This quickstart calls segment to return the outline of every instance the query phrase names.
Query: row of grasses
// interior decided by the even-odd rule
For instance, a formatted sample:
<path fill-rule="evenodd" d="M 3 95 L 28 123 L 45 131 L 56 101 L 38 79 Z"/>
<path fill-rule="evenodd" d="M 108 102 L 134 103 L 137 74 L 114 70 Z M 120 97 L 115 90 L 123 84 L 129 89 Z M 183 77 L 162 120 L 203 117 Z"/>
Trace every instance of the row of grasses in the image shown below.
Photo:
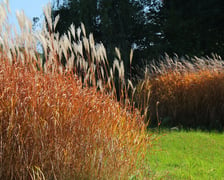
<path fill-rule="evenodd" d="M 151 124 L 159 124 L 170 127 L 177 126 L 188 128 L 215 129 L 223 130 L 224 126 L 224 63 L 219 56 L 214 55 L 213 58 L 196 58 L 189 60 L 185 59 L 181 60 L 178 58 L 172 59 L 167 56 L 165 60 L 152 64 L 146 68 L 144 80 L 140 82 L 137 89 L 136 98 L 140 105 L 149 107 L 149 116 L 151 120 Z"/>
<path fill-rule="evenodd" d="M 102 44 L 96 44 L 92 34 L 87 37 L 84 26 L 76 29 L 72 24 L 66 35 L 60 37 L 54 30 L 57 24 L 57 17 L 54 24 L 51 19 L 50 6 L 45 7 L 45 12 L 48 28 L 44 24 L 42 30 L 34 33 L 32 29 L 32 24 L 23 13 L 17 13 L 21 33 L 13 32 L 13 26 L 8 23 L 8 14 L 9 8 L 7 3 L 0 3 L 0 42 L 1 46 L 0 55 L 0 159 L 1 166 L 0 171 L 0 179 L 124 179 L 134 177 L 138 179 L 150 177 L 150 170 L 146 161 L 146 152 L 150 150 L 155 139 L 146 132 L 146 126 L 138 110 L 134 108 L 125 96 L 125 91 L 132 87 L 131 81 L 125 84 L 123 63 L 118 49 L 116 49 L 117 56 L 113 62 L 113 67 L 109 67 L 105 49 Z M 114 74 L 118 71 L 120 96 L 124 103 L 116 102 L 117 91 L 114 84 Z M 37 51 L 37 45 L 43 48 L 44 58 Z"/>

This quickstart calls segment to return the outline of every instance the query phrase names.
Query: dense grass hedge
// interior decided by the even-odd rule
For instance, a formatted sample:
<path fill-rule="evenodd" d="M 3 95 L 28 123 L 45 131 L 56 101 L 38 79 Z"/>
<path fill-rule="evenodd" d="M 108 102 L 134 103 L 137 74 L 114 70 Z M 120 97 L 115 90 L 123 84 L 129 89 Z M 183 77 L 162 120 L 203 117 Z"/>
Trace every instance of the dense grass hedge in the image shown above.
<path fill-rule="evenodd" d="M 215 57 L 212 59 L 200 59 L 198 58 L 190 62 L 186 60 L 173 60 L 168 58 L 156 65 L 152 64 L 149 68 L 144 80 L 139 83 L 137 90 L 136 97 L 140 104 L 144 104 L 149 106 L 149 117 L 152 125 L 155 125 L 161 121 L 161 125 L 170 127 L 177 126 L 188 128 L 215 129 L 223 130 L 224 126 L 224 62 L 219 57 Z"/>

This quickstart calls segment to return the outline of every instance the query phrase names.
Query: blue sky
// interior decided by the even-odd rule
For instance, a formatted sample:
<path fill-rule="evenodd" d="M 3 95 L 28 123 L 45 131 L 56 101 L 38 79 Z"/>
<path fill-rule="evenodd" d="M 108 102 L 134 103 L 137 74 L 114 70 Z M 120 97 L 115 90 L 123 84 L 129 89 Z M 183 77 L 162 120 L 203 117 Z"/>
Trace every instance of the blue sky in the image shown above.
<path fill-rule="evenodd" d="M 9 0 L 9 3 L 12 15 L 10 17 L 10 22 L 14 24 L 16 24 L 17 20 L 16 19 L 16 15 L 15 13 L 18 9 L 19 11 L 24 10 L 25 13 L 27 17 L 28 17 L 31 21 L 33 17 L 41 17 L 41 16 L 43 13 L 43 8 L 48 2 L 52 2 L 52 0 Z M 0 0 L 1 3 L 4 0 Z"/>

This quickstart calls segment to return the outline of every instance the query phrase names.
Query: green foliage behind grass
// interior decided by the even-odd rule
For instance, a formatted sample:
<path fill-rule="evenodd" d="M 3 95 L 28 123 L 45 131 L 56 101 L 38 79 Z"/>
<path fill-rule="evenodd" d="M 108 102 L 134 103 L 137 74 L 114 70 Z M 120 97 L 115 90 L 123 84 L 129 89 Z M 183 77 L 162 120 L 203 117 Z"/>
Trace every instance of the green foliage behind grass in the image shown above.
<path fill-rule="evenodd" d="M 156 171 L 155 175 L 159 178 L 165 176 L 165 179 L 204 179 L 202 180 L 211 179 L 224 179 L 224 143 L 223 145 L 224 134 L 215 133 L 195 132 L 184 132 L 166 132 L 166 134 L 159 139 L 158 144 L 158 151 L 155 151 L 151 157 L 150 165 L 152 170 Z"/>

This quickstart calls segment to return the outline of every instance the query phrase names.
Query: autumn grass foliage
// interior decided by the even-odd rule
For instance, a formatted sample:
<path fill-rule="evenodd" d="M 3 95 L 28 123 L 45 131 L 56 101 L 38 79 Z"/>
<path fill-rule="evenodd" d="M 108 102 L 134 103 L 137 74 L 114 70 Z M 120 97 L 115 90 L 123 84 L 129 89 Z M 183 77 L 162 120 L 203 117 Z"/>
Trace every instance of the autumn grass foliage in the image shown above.
<path fill-rule="evenodd" d="M 119 59 L 115 59 L 114 66 L 110 69 L 107 65 L 105 50 L 102 44 L 95 45 L 92 34 L 87 38 L 85 34 L 84 26 L 76 29 L 72 25 L 68 34 L 60 38 L 54 31 L 56 24 L 50 20 L 49 5 L 45 11 L 50 31 L 43 25 L 43 30 L 34 34 L 31 30 L 31 23 L 22 12 L 17 14 L 21 30 L 21 34 L 11 32 L 12 27 L 7 22 L 7 3 L 2 3 L 0 7 L 0 43 L 2 47 L 0 54 L 0 142 L 0 179 L 121 179 L 150 177 L 150 172 L 145 157 L 146 153 L 151 147 L 153 143 L 153 137 L 146 132 L 146 126 L 143 122 L 143 118 L 138 111 L 128 104 L 124 105 L 115 101 L 116 95 L 113 84 L 113 73 L 115 69 L 119 72 L 120 82 L 120 87 L 125 87 L 122 66 L 123 62 Z M 37 42 L 43 47 L 45 63 L 36 49 Z M 61 61 L 63 55 L 67 63 L 64 67 Z M 70 40 L 72 35 L 74 41 Z"/>
<path fill-rule="evenodd" d="M 220 57 L 214 55 L 214 58 L 196 58 L 190 61 L 176 58 L 172 59 L 167 56 L 165 60 L 158 63 L 152 63 L 146 70 L 145 79 L 138 85 L 139 99 L 142 103 L 148 104 L 150 111 L 150 116 L 152 124 L 163 122 L 161 125 L 173 127 L 174 126 L 179 126 L 187 128 L 216 129 L 223 130 L 224 124 L 224 72 L 223 74 L 224 64 Z"/>
<path fill-rule="evenodd" d="M 1 178 L 6 179 L 27 179 L 31 178 L 52 179 L 67 179 L 71 178 L 84 179 L 93 179 L 98 178 L 115 179 L 119 177 L 127 177 L 138 172 L 137 168 L 143 168 L 145 151 L 149 148 L 151 143 L 150 138 L 146 135 L 144 126 L 141 122 L 141 118 L 136 112 L 129 114 L 108 96 L 100 94 L 93 88 L 82 88 L 81 83 L 71 76 L 67 76 L 55 74 L 44 75 L 40 72 L 38 73 L 18 64 L 10 65 L 6 62 L 0 65 L 1 69 L 1 130 Z"/>

